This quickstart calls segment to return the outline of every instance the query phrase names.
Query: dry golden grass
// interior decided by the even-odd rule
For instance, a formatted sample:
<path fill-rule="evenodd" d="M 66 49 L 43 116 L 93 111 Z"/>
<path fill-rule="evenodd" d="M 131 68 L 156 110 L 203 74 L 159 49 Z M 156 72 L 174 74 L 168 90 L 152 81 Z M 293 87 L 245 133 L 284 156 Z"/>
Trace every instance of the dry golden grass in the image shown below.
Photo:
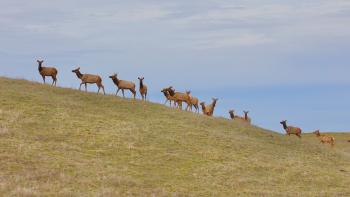
<path fill-rule="evenodd" d="M 339 143 L 340 138 L 345 139 L 350 137 L 348 133 L 335 135 L 337 142 L 333 149 L 326 145 L 319 144 L 318 139 L 311 135 L 306 135 L 300 140 L 293 136 L 286 136 L 252 126 L 246 126 L 221 118 L 213 118 L 168 108 L 162 105 L 111 96 L 105 96 L 68 89 L 52 87 L 22 80 L 0 78 L 0 193 L 5 196 L 225 196 L 350 196 L 350 143 Z"/>

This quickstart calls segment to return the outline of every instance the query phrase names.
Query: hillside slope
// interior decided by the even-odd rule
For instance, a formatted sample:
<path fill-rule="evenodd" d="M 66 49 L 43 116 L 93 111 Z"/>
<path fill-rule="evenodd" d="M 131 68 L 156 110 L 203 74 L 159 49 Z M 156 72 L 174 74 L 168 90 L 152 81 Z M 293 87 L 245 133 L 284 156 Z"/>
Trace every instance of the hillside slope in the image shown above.
<path fill-rule="evenodd" d="M 324 146 L 310 136 L 301 140 L 251 126 L 244 126 L 222 118 L 211 118 L 187 112 L 183 112 L 160 105 L 116 97 L 80 92 L 76 90 L 52 87 L 22 80 L 0 78 L 0 193 L 6 196 L 36 196 L 40 195 L 61 196 L 226 196 L 244 195 L 273 196 L 350 196 L 350 163 L 349 146 L 345 142 L 341 148 Z M 350 138 L 348 134 L 343 135 Z"/>

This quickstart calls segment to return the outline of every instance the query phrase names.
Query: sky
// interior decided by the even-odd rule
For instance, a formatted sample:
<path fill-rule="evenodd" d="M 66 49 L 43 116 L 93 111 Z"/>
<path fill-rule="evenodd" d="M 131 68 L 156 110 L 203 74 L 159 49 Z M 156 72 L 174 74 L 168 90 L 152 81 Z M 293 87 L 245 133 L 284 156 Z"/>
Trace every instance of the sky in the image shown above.
<path fill-rule="evenodd" d="M 180 0 L 175 1 L 159 0 L 130 0 L 126 1 L 110 0 L 93 1 L 89 0 L 62 1 L 32 0 L 1 0 L 0 5 L 0 75 L 15 78 L 21 78 L 41 82 L 41 77 L 38 73 L 36 59 L 44 59 L 44 66 L 54 66 L 59 69 L 58 85 L 64 87 L 78 88 L 80 82 L 70 70 L 79 66 L 82 73 L 98 74 L 102 76 L 107 92 L 113 94 L 116 88 L 108 76 L 116 72 L 120 78 L 137 82 L 137 77 L 144 76 L 149 89 L 150 101 L 164 103 L 164 98 L 160 91 L 163 87 L 171 85 L 178 91 L 189 90 L 202 101 L 210 102 L 212 97 L 220 98 L 214 115 L 228 117 L 228 109 L 235 109 L 239 115 L 243 115 L 243 110 L 248 110 L 255 125 L 283 133 L 280 121 L 285 119 L 292 125 L 301 127 L 305 132 L 319 129 L 323 131 L 350 131 L 350 55 L 350 0 L 305 0 L 301 1 L 253 0 Z M 96 87 L 90 85 L 88 90 L 95 91 Z"/>

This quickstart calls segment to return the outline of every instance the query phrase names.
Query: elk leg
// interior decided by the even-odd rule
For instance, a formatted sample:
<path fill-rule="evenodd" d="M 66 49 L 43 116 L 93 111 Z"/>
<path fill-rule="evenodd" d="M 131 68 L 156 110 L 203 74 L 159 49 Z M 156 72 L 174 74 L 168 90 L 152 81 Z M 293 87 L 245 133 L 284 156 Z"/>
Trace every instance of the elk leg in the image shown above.
<path fill-rule="evenodd" d="M 136 91 L 133 89 L 131 89 L 131 91 L 133 94 L 134 100 L 136 97 Z"/>
<path fill-rule="evenodd" d="M 87 92 L 87 83 L 85 83 L 85 92 Z"/>
<path fill-rule="evenodd" d="M 180 110 L 181 109 L 182 111 L 182 102 L 181 101 L 177 101 L 179 102 L 177 103 Z"/>
<path fill-rule="evenodd" d="M 45 76 L 42 75 L 43 81 L 45 85 Z"/>
<path fill-rule="evenodd" d="M 123 99 L 125 97 L 124 94 L 124 89 L 122 89 L 122 91 Z"/>
<path fill-rule="evenodd" d="M 81 86 L 85 83 L 82 82 L 80 85 L 79 90 L 81 90 Z"/>
<path fill-rule="evenodd" d="M 105 90 L 103 85 L 101 85 L 104 95 L 105 95 Z"/>
<path fill-rule="evenodd" d="M 117 95 L 120 89 L 118 88 L 116 92 L 116 96 Z"/>

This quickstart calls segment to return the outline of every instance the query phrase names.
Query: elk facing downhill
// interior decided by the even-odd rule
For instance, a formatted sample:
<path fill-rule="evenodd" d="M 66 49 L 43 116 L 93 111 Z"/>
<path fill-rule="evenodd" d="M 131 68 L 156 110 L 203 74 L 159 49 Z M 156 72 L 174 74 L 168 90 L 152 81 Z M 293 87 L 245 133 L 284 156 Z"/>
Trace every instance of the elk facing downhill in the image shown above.
<path fill-rule="evenodd" d="M 56 68 L 54 67 L 43 67 L 42 65 L 44 61 L 42 60 L 37 60 L 38 64 L 38 70 L 43 79 L 45 85 L 45 77 L 47 76 L 51 76 L 53 81 L 52 84 L 56 86 L 57 80 L 57 76 L 58 72 Z"/>

